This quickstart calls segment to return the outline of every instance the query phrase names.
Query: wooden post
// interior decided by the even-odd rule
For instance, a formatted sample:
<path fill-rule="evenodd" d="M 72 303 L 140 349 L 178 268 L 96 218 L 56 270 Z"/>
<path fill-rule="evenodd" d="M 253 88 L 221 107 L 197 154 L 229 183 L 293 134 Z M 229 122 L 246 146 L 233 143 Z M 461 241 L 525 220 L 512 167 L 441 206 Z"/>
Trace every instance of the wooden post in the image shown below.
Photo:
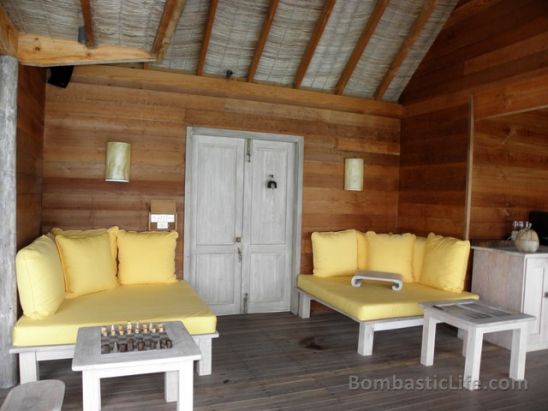
<path fill-rule="evenodd" d="M 17 312 L 17 302 L 15 268 L 16 240 L 16 140 L 18 60 L 9 56 L 0 56 L 0 214 L 3 218 L 0 228 L 0 387 L 5 388 L 15 385 L 17 381 L 16 364 L 16 357 L 8 352 L 11 342 L 12 328 L 16 320 Z"/>

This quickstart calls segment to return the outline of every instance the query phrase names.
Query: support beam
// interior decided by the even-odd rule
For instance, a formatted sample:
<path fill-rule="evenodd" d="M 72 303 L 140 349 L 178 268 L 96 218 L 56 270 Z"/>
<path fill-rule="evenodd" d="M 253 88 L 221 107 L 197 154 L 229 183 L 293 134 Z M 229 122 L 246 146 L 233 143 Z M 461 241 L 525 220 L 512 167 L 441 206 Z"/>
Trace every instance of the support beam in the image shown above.
<path fill-rule="evenodd" d="M 377 89 L 374 96 L 375 99 L 382 99 L 385 93 L 411 48 L 435 9 L 437 4 L 437 0 L 428 0 L 423 7 L 421 12 L 415 21 L 410 31 L 404 41 L 380 84 Z"/>
<path fill-rule="evenodd" d="M 279 2 L 279 0 L 271 0 L 269 9 L 264 21 L 261 33 L 255 49 L 255 53 L 252 62 L 248 71 L 248 75 L 247 82 L 253 82 L 254 78 L 259 62 L 264 50 L 265 45 L 269 35 L 270 31 Z"/>
<path fill-rule="evenodd" d="M 12 339 L 12 329 L 17 317 L 17 299 L 15 265 L 16 245 L 16 151 L 17 106 L 18 62 L 13 56 L 0 56 L 0 197 L 0 210 L 3 220 L 0 226 L 0 363 L 0 387 L 5 388 L 17 384 L 17 366 L 16 357 L 8 352 Z"/>
<path fill-rule="evenodd" d="M 30 34 L 20 34 L 19 37 L 17 57 L 21 63 L 25 65 L 46 67 L 50 66 L 96 64 L 119 63 L 147 62 L 155 60 L 154 56 L 142 49 L 130 48 L 119 46 L 101 45 L 93 49 L 89 49 L 85 46 L 75 41 L 54 38 Z"/>
<path fill-rule="evenodd" d="M 93 22 L 91 9 L 90 0 L 80 0 L 82 13 L 84 24 L 86 35 L 86 45 L 89 49 L 95 47 L 95 41 L 93 27 Z"/>
<path fill-rule="evenodd" d="M 362 55 L 377 27 L 389 3 L 389 0 L 378 0 L 373 11 L 366 24 L 341 75 L 335 89 L 335 94 L 342 95 L 344 90 Z"/>
<path fill-rule="evenodd" d="M 154 42 L 152 47 L 151 54 L 156 56 L 158 62 L 162 60 L 169 45 L 185 6 L 186 0 L 167 0 L 165 4 L 163 13 L 159 24 Z"/>
<path fill-rule="evenodd" d="M 7 14 L 4 9 L 0 6 L 0 55 L 5 55 L 16 56 L 17 52 L 18 32 L 16 28 Z"/>
<path fill-rule="evenodd" d="M 217 0 L 211 0 L 210 5 L 207 23 L 206 27 L 204 31 L 203 39 L 197 67 L 197 75 L 201 76 L 204 74 L 204 70 L 207 53 L 211 36 L 217 8 Z"/>
<path fill-rule="evenodd" d="M 303 79 L 316 50 L 318 44 L 322 36 L 328 21 L 337 0 L 325 0 L 324 8 L 317 22 L 306 50 L 297 71 L 294 83 L 294 88 L 300 88 Z"/>

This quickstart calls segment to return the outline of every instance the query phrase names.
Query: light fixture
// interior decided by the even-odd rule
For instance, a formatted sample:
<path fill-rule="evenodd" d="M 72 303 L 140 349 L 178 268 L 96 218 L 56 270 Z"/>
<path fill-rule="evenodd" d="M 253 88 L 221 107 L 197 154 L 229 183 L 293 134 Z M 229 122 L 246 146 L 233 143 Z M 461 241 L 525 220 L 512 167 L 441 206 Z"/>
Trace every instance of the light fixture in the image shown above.
<path fill-rule="evenodd" d="M 131 150 L 131 146 L 129 143 L 117 142 L 108 142 L 107 145 L 105 181 L 116 182 L 129 182 L 130 174 Z"/>
<path fill-rule="evenodd" d="M 345 161 L 345 174 L 344 189 L 347 191 L 363 191 L 364 171 L 364 160 L 360 158 L 346 158 Z"/>

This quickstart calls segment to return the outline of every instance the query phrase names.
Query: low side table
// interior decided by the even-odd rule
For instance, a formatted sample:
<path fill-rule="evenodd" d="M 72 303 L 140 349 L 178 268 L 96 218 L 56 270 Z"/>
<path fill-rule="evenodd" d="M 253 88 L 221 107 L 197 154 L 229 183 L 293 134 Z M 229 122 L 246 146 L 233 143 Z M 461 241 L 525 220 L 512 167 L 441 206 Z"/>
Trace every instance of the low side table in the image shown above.
<path fill-rule="evenodd" d="M 447 323 L 464 331 L 463 352 L 465 356 L 464 387 L 471 391 L 479 388 L 479 376 L 483 338 L 484 333 L 512 330 L 512 341 L 509 377 L 515 380 L 524 380 L 528 326 L 528 322 L 533 321 L 534 317 L 526 314 L 514 313 L 470 299 L 469 300 L 429 302 L 421 304 L 424 309 L 424 318 L 421 353 L 421 364 L 427 366 L 433 365 L 436 328 L 437 323 Z"/>
<path fill-rule="evenodd" d="M 100 380 L 104 378 L 165 372 L 165 397 L 168 402 L 177 401 L 177 411 L 192 410 L 193 406 L 193 369 L 194 361 L 201 359 L 201 351 L 182 323 L 177 321 L 163 323 L 166 331 L 173 344 L 173 348 L 141 351 L 101 354 L 101 327 L 83 327 L 78 330 L 76 345 L 72 366 L 73 371 L 82 371 L 83 411 L 97 411 L 101 409 L 101 399 Z"/>

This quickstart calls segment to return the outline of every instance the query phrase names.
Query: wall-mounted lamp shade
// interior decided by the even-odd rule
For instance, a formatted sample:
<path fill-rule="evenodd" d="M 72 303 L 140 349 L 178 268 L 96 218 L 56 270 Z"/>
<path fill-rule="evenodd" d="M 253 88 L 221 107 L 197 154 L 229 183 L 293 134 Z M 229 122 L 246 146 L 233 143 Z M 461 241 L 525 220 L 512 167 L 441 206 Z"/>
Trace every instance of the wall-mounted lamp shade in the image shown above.
<path fill-rule="evenodd" d="M 345 176 L 344 189 L 348 191 L 363 191 L 364 171 L 364 160 L 360 158 L 349 158 L 345 160 Z"/>
<path fill-rule="evenodd" d="M 120 142 L 108 142 L 107 147 L 105 181 L 118 182 L 129 182 L 130 176 L 131 148 L 131 144 Z"/>

